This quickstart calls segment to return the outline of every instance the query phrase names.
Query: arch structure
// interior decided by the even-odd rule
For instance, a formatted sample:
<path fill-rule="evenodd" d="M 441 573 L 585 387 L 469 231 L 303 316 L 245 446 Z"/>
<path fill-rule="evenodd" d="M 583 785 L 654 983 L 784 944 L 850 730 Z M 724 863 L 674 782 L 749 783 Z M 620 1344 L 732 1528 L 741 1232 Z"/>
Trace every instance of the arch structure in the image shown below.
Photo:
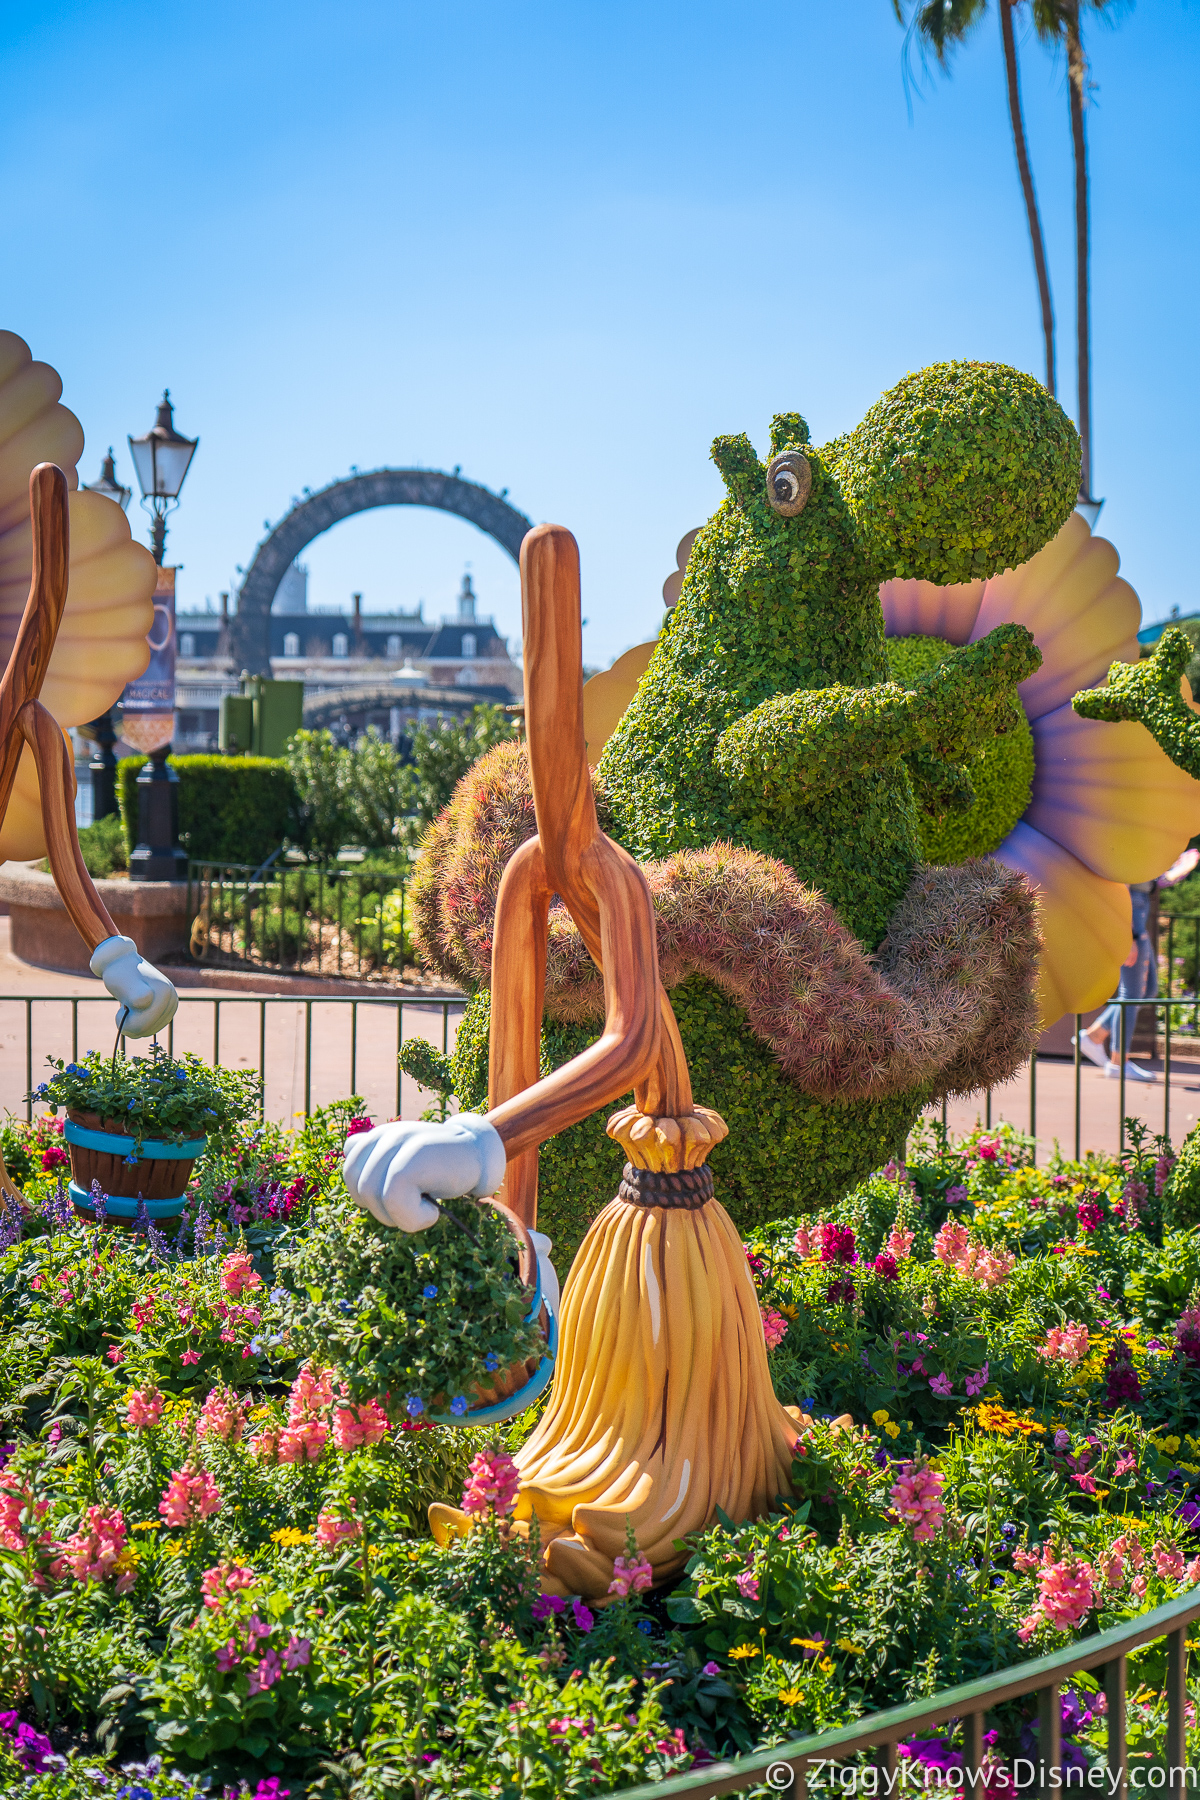
<path fill-rule="evenodd" d="M 231 644 L 236 666 L 255 674 L 270 675 L 269 620 L 273 599 L 288 567 L 311 541 L 342 520 L 375 507 L 398 505 L 424 506 L 459 515 L 490 536 L 517 562 L 522 540 L 531 527 L 531 520 L 485 487 L 437 470 L 383 468 L 338 481 L 298 502 L 258 545 L 239 592 L 237 613 L 231 622 Z"/>

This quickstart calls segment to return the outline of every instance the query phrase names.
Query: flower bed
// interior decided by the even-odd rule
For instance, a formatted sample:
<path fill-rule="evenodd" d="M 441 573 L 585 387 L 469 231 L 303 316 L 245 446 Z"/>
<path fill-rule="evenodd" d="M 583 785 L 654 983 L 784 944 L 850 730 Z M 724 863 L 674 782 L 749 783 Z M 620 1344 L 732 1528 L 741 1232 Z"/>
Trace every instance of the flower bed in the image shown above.
<path fill-rule="evenodd" d="M 124 1232 L 73 1218 L 53 1124 L 7 1127 L 3 1147 L 36 1213 L 0 1224 L 0 1791 L 64 1798 L 112 1790 L 162 1800 L 207 1783 L 211 1794 L 502 1797 L 602 1793 L 924 1695 L 1130 1618 L 1200 1582 L 1200 1232 L 1173 1228 L 1170 1161 L 1138 1137 L 1123 1167 L 1103 1157 L 1033 1169 L 1024 1140 L 1005 1129 L 944 1146 L 928 1136 L 823 1214 L 768 1227 L 747 1246 L 777 1391 L 818 1418 L 793 1471 L 795 1495 L 760 1522 L 720 1519 L 702 1535 L 675 1591 L 653 1594 L 637 1543 L 629 1542 L 606 1605 L 538 1592 L 531 1547 L 511 1517 L 517 1482 L 511 1456 L 537 1416 L 527 1412 L 496 1432 L 433 1426 L 407 1408 L 409 1365 L 383 1364 L 407 1306 L 437 1342 L 450 1329 L 420 1256 L 438 1257 L 449 1286 L 475 1279 L 476 1253 L 444 1226 L 445 1244 L 393 1241 L 414 1263 L 342 1309 L 361 1253 L 339 1181 L 341 1146 L 359 1108 L 351 1101 L 316 1115 L 296 1134 L 262 1126 L 231 1131 L 197 1164 L 181 1220 Z M 1165 1652 L 1150 1646 L 1130 1658 L 1131 1750 L 1152 1771 L 1165 1752 Z M 1104 1739 L 1103 1698 L 1084 1676 L 1062 1697 L 1068 1763 L 1094 1764 Z M 989 1719 L 993 1800 L 1037 1733 L 1033 1709 L 1014 1702 Z M 961 1747 L 950 1729 L 907 1748 L 918 1779 L 961 1768 Z M 477 1528 L 445 1549 L 431 1542 L 424 1515 L 431 1500 L 459 1501 Z M 848 1434 L 828 1422 L 845 1410 L 858 1422 Z"/>

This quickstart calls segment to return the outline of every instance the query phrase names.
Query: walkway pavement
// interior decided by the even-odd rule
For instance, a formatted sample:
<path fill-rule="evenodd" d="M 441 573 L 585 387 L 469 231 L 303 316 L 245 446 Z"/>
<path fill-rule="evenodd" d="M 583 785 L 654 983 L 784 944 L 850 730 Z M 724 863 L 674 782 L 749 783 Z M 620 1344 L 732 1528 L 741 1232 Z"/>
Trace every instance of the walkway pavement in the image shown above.
<path fill-rule="evenodd" d="M 417 1117 L 430 1100 L 407 1075 L 402 1079 L 397 1107 L 397 1032 L 451 1048 L 463 1003 L 425 999 L 304 997 L 251 994 L 231 988 L 186 987 L 189 970 L 171 970 L 181 990 L 173 1034 L 174 1050 L 189 1049 L 231 1067 L 265 1067 L 267 1117 L 284 1123 L 304 1114 L 306 1101 L 319 1105 L 358 1089 L 374 1118 Z M 23 1114 L 25 1093 L 44 1076 L 46 1057 L 113 1046 L 115 1006 L 98 980 L 33 967 L 10 954 L 8 918 L 0 917 L 0 1109 Z M 1145 1120 L 1154 1134 L 1163 1130 L 1165 1117 L 1176 1145 L 1200 1117 L 1200 1062 L 1174 1058 L 1169 1086 L 1164 1082 L 1162 1060 L 1141 1059 L 1139 1064 L 1158 1073 L 1154 1084 L 1126 1082 L 1125 1113 Z M 1037 1064 L 1035 1127 L 1040 1161 L 1058 1144 L 1071 1155 L 1077 1142 L 1074 1062 L 1043 1058 Z M 1080 1076 L 1078 1139 L 1082 1148 L 1116 1152 L 1119 1143 L 1120 1085 L 1086 1062 Z M 991 1117 L 1030 1130 L 1030 1081 L 1027 1069 L 991 1096 Z M 946 1114 L 952 1132 L 963 1132 L 987 1118 L 986 1098 L 950 1103 Z M 72 1044 L 72 1000 L 78 1000 L 78 1043 Z"/>

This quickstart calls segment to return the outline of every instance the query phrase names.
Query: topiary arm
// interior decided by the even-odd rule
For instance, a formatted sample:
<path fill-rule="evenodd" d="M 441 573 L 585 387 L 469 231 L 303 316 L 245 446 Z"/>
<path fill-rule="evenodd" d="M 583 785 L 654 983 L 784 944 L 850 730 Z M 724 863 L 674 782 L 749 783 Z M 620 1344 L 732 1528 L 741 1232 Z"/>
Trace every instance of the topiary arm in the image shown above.
<path fill-rule="evenodd" d="M 1072 707 L 1080 717 L 1107 722 L 1137 722 L 1144 726 L 1171 760 L 1187 774 L 1200 779 L 1200 718 L 1186 705 L 1181 692 L 1181 678 L 1193 653 L 1188 636 L 1176 626 L 1165 630 L 1153 655 L 1135 664 L 1112 663 L 1105 688 L 1082 691 L 1073 697 Z"/>
<path fill-rule="evenodd" d="M 920 677 L 910 690 L 891 682 L 863 689 L 837 685 L 772 697 L 731 726 L 718 739 L 715 759 L 722 772 L 743 789 L 753 808 L 790 798 L 809 799 L 842 786 L 849 775 L 917 754 L 921 775 L 927 779 L 933 762 L 960 764 L 998 734 L 1012 690 L 1040 665 L 1040 654 L 1025 627 L 1007 623 Z M 962 786 L 948 770 L 939 785 L 944 798 L 947 787 L 961 797 Z"/>

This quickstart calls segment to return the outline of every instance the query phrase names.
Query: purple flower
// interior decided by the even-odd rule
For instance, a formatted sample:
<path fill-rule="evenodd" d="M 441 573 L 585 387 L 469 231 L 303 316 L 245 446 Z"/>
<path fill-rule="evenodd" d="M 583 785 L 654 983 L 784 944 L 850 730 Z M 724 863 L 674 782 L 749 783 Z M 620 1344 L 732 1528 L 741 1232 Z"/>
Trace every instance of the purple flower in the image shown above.
<path fill-rule="evenodd" d="M 540 1623 L 553 1616 L 560 1614 L 565 1610 L 566 1603 L 561 1596 L 549 1594 L 539 1594 L 532 1604 L 532 1615 L 534 1620 Z"/>
<path fill-rule="evenodd" d="M 943 1373 L 931 1379 L 929 1384 L 932 1391 L 942 1397 L 949 1397 L 953 1391 L 953 1385 L 948 1376 Z"/>
<path fill-rule="evenodd" d="M 49 1764 L 54 1752 L 50 1739 L 24 1722 L 18 1724 L 13 1745 L 13 1750 L 16 1760 L 27 1772 L 36 1773 L 42 1772 Z"/>
<path fill-rule="evenodd" d="M 964 1760 L 962 1753 L 951 1748 L 948 1742 L 939 1738 L 932 1738 L 927 1740 L 915 1739 L 897 1745 L 898 1752 L 909 1760 L 928 1768 L 946 1772 L 952 1769 L 962 1769 Z"/>
<path fill-rule="evenodd" d="M 1060 1428 L 1055 1432 L 1053 1440 L 1053 1447 L 1056 1453 L 1063 1454 L 1068 1450 L 1070 1443 L 1070 1436 L 1068 1431 Z"/>
<path fill-rule="evenodd" d="M 585 1633 L 590 1632 L 594 1624 L 594 1616 L 580 1598 L 572 1599 L 572 1609 L 575 1623 L 578 1629 Z"/>
<path fill-rule="evenodd" d="M 710 1661 L 703 1666 L 701 1673 L 706 1676 L 713 1677 L 720 1676 L 721 1672 L 720 1667 L 715 1661 Z"/>
<path fill-rule="evenodd" d="M 965 1185 L 956 1184 L 949 1187 L 945 1193 L 945 1200 L 948 1206 L 957 1206 L 962 1204 L 969 1198 L 969 1190 Z"/>

